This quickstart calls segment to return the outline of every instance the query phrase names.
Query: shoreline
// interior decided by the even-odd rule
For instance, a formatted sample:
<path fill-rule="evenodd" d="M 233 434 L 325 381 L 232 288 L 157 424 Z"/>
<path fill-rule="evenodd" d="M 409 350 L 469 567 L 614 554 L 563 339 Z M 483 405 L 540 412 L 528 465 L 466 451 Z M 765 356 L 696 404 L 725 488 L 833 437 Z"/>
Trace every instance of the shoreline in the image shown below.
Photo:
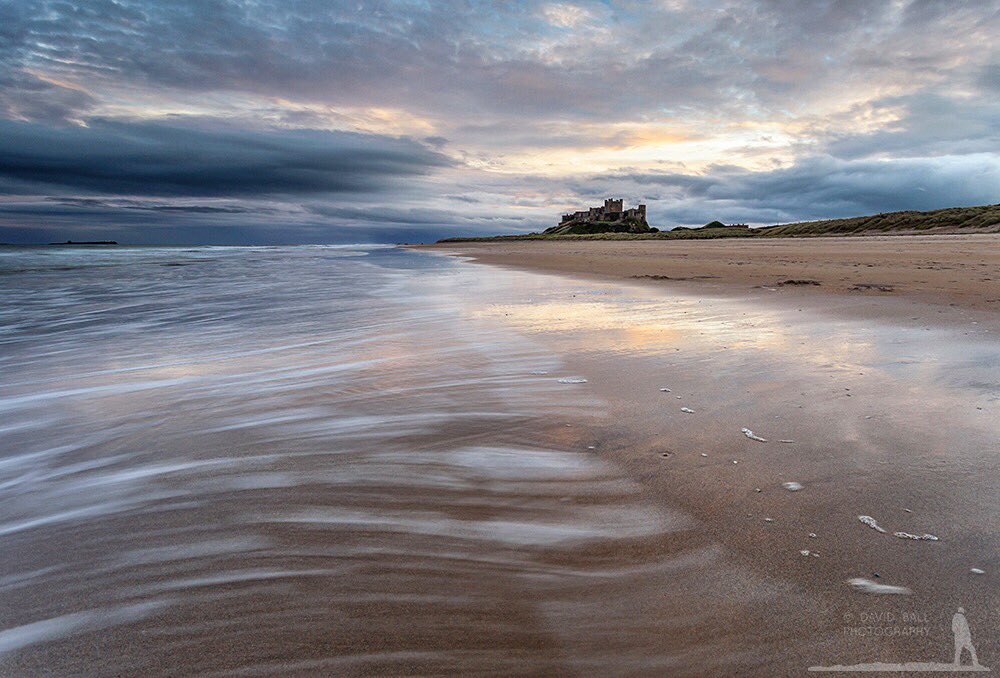
<path fill-rule="evenodd" d="M 539 272 L 560 273 L 671 287 L 693 291 L 708 289 L 742 295 L 764 292 L 769 295 L 817 298 L 815 293 L 832 293 L 855 300 L 879 297 L 906 299 L 976 311 L 1000 312 L 1000 234 L 969 235 L 857 236 L 814 238 L 648 241 L 519 241 L 447 243 L 410 246 L 414 249 L 457 255 L 481 263 Z"/>

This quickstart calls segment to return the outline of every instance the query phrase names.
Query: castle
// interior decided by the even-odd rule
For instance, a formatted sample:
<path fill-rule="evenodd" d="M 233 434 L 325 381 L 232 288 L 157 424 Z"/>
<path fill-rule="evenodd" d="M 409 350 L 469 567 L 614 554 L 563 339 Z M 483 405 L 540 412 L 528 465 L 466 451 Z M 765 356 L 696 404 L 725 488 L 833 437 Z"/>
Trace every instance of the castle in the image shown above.
<path fill-rule="evenodd" d="M 579 211 L 569 214 L 564 214 L 560 222 L 560 226 L 573 222 L 575 223 L 616 222 L 634 221 L 648 228 L 646 220 L 646 205 L 640 203 L 637 208 L 623 209 L 623 199 L 605 199 L 603 207 L 592 207 L 587 210 Z"/>

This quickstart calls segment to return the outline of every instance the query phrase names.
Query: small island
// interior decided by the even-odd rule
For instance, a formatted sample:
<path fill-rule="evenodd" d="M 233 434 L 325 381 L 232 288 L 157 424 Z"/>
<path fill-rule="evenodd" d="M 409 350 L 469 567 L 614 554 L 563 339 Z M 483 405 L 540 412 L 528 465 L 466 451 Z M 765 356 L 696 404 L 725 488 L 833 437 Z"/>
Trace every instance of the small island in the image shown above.
<path fill-rule="evenodd" d="M 57 242 L 47 243 L 51 246 L 114 246 L 120 244 L 116 241 L 73 241 L 69 240 L 64 242 Z"/>

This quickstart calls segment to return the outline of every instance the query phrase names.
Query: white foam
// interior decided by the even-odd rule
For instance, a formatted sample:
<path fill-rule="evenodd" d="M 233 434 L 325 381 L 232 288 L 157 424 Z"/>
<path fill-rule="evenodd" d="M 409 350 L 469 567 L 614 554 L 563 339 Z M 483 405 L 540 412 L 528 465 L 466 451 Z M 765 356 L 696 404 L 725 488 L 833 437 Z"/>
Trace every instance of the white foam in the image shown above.
<path fill-rule="evenodd" d="M 159 581 L 138 588 L 142 593 L 147 594 L 151 592 L 178 591 L 189 589 L 223 586 L 231 584 L 251 582 L 260 582 L 292 578 L 317 577 L 325 577 L 341 574 L 343 570 L 326 568 L 299 570 L 291 570 L 272 568 L 253 568 L 251 569 L 227 571 L 206 576 L 182 578 L 165 581 Z"/>
<path fill-rule="evenodd" d="M 908 595 L 913 592 L 906 587 L 882 584 L 863 578 L 855 578 L 848 580 L 848 584 L 857 591 L 868 594 L 879 595 Z"/>
<path fill-rule="evenodd" d="M 16 651 L 25 647 L 66 637 L 79 632 L 100 629 L 132 622 L 146 617 L 167 605 L 167 601 L 151 601 L 136 604 L 88 610 L 59 616 L 0 631 L 0 654 Z"/>
<path fill-rule="evenodd" d="M 44 526 L 66 522 L 73 522 L 81 519 L 108 515 L 125 511 L 135 507 L 135 502 L 112 501 L 50 514 L 16 522 L 0 524 L 0 535 L 11 534 Z"/>
<path fill-rule="evenodd" d="M 190 543 L 173 544 L 169 546 L 152 547 L 132 550 L 120 557 L 121 566 L 132 567 L 140 565 L 159 564 L 176 561 L 242 553 L 264 549 L 272 546 L 270 541 L 258 536 L 239 536 L 235 537 Z"/>
<path fill-rule="evenodd" d="M 464 469 L 475 477 L 483 477 L 493 479 L 554 480 L 578 478 L 582 475 L 594 475 L 609 471 L 605 464 L 590 455 L 559 451 L 522 448 L 469 447 L 441 454 L 438 458 L 441 462 Z"/>
<path fill-rule="evenodd" d="M 195 380 L 188 378 L 176 378 L 174 379 L 152 380 L 127 384 L 118 384 L 84 387 L 73 389 L 67 389 L 0 398 L 0 412 L 8 412 L 52 400 L 94 395 L 105 396 L 119 396 L 136 392 L 170 387 L 188 384 Z"/>
<path fill-rule="evenodd" d="M 937 536 L 930 534 L 917 535 L 900 531 L 898 531 L 893 533 L 895 537 L 906 539 L 926 541 L 938 541 L 939 539 Z"/>
<path fill-rule="evenodd" d="M 793 492 L 799 491 L 803 489 L 803 485 L 797 482 L 790 481 L 788 482 L 782 483 L 782 487 L 787 490 Z"/>
<path fill-rule="evenodd" d="M 923 533 L 919 535 L 901 531 L 897 531 L 892 534 L 898 538 L 922 541 L 939 541 L 938 537 L 932 534 Z M 859 521 L 881 533 L 885 534 L 888 531 L 881 527 L 873 517 L 865 515 L 858 516 Z"/>
<path fill-rule="evenodd" d="M 859 515 L 858 517 L 859 521 L 877 531 L 881 533 L 886 533 L 886 530 L 881 527 L 873 517 L 865 515 Z"/>
<path fill-rule="evenodd" d="M 369 511 L 320 508 L 273 519 L 277 522 L 309 524 L 341 529 L 419 534 L 457 539 L 495 542 L 521 546 L 545 546 L 561 542 L 576 542 L 649 536 L 689 528 L 691 523 L 686 517 L 636 505 L 629 505 L 618 508 L 575 508 L 571 511 L 547 513 L 534 520 L 461 520 L 438 512 L 416 511 L 404 513 L 374 510 Z"/>

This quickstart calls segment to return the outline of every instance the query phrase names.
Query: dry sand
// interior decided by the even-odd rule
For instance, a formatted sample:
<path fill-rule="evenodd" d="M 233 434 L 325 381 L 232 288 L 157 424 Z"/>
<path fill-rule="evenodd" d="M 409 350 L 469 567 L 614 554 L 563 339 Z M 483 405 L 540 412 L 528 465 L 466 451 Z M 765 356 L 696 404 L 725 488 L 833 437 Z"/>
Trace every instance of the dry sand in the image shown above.
<path fill-rule="evenodd" d="M 984 310 L 1000 310 L 1000 234 L 978 235 L 851 237 L 759 240 L 733 239 L 702 241 L 509 241 L 437 244 L 432 249 L 469 256 L 481 262 L 542 271 L 609 276 L 619 278 L 678 283 L 712 283 L 740 289 L 759 288 L 804 289 L 860 295 L 893 295 Z"/>

